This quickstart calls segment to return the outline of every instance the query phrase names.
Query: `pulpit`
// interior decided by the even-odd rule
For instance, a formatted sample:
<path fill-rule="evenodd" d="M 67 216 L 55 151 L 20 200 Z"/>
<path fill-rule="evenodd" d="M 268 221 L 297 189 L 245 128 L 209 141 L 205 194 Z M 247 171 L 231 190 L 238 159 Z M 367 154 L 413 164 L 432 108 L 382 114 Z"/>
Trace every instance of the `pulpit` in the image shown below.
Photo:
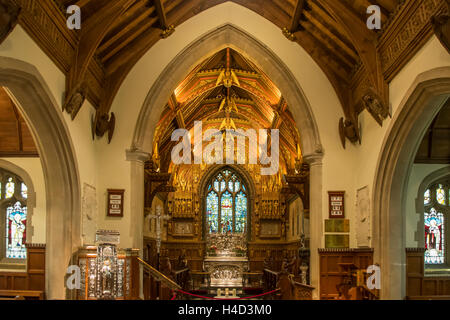
<path fill-rule="evenodd" d="M 249 270 L 249 263 L 247 255 L 247 251 L 246 234 L 210 234 L 207 238 L 207 253 L 203 265 L 204 270 L 210 274 L 210 287 L 225 287 L 234 288 L 243 286 L 244 279 L 243 274 Z"/>

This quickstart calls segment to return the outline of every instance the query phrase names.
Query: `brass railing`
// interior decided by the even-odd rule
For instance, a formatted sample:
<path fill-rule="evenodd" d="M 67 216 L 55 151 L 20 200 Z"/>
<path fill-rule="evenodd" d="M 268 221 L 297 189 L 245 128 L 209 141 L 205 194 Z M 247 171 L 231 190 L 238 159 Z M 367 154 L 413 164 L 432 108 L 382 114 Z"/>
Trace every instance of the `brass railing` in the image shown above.
<path fill-rule="evenodd" d="M 146 268 L 149 273 L 156 281 L 160 281 L 163 284 L 170 289 L 175 290 L 180 290 L 181 286 L 156 269 L 146 262 L 140 258 L 137 258 L 138 262 L 142 264 L 144 268 Z"/>

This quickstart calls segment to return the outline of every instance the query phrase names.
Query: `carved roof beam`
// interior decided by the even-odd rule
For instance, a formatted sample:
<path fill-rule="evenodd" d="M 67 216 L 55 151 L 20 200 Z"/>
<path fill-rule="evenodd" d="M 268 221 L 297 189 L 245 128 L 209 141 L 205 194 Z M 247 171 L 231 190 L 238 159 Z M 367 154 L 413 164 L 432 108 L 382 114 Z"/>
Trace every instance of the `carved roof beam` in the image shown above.
<path fill-rule="evenodd" d="M 169 27 L 167 21 L 167 19 L 164 7 L 162 0 L 154 0 L 154 6 L 155 6 L 158 17 L 160 23 L 161 29 L 165 30 L 166 29 Z"/>
<path fill-rule="evenodd" d="M 74 120 L 86 97 L 86 75 L 89 65 L 92 60 L 97 49 L 103 39 L 113 24 L 136 0 L 117 0 L 114 4 L 105 5 L 105 9 L 94 15 L 84 22 L 76 53 L 67 79 L 66 92 L 66 98 L 64 104 L 64 108 Z"/>
<path fill-rule="evenodd" d="M 304 20 L 303 11 L 310 8 L 307 3 L 307 0 L 297 0 L 297 1 L 293 15 L 290 24 L 289 30 L 292 34 L 293 33 L 297 31 L 302 30 L 302 27 L 300 23 L 302 16 Z"/>
<path fill-rule="evenodd" d="M 376 33 L 368 29 L 366 23 L 359 18 L 356 14 L 341 1 L 329 0 L 318 0 L 321 5 L 340 23 L 350 37 L 359 55 L 364 66 L 373 91 L 377 96 L 372 98 L 379 100 L 384 109 L 388 107 L 388 87 L 383 75 L 381 61 L 377 48 L 377 44 Z M 356 100 L 362 99 L 364 97 L 356 97 Z"/>

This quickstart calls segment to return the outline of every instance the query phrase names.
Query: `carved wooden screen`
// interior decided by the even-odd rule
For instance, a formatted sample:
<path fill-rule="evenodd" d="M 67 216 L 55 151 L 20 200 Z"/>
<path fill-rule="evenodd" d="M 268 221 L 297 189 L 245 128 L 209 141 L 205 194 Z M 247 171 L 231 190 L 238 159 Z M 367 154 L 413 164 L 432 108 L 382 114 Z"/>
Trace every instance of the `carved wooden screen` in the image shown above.
<path fill-rule="evenodd" d="M 207 185 L 207 190 L 205 190 L 206 198 L 206 203 L 205 209 L 207 233 L 245 233 L 247 229 L 248 199 L 247 189 L 240 176 L 230 168 L 226 168 L 215 175 Z"/>

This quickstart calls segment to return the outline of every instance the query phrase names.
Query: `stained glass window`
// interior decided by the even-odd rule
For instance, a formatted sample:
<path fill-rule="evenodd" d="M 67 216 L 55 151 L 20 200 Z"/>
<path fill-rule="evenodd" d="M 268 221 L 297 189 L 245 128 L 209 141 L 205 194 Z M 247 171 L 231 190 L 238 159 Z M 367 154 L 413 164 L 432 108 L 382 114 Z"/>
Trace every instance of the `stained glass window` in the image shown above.
<path fill-rule="evenodd" d="M 220 172 L 210 180 L 214 190 L 209 187 L 206 202 L 206 222 L 209 233 L 245 233 L 247 225 L 247 217 L 248 203 L 246 190 L 238 175 L 228 168 Z"/>
<path fill-rule="evenodd" d="M 28 191 L 28 190 L 27 186 L 23 183 L 21 185 L 21 190 L 22 198 L 27 199 Z"/>
<path fill-rule="evenodd" d="M 432 208 L 429 213 L 425 213 L 424 219 L 425 225 L 425 264 L 443 264 L 445 257 L 445 244 L 444 221 L 444 217 L 442 213 L 438 212 L 433 208 Z"/>
<path fill-rule="evenodd" d="M 424 220 L 425 242 L 425 265 L 440 265 L 448 263 L 448 260 L 446 256 L 446 245 L 445 224 L 449 214 L 450 214 L 450 209 L 448 197 L 449 195 L 449 181 L 432 184 L 424 193 Z"/>
<path fill-rule="evenodd" d="M 439 204 L 443 205 L 447 204 L 446 203 L 445 191 L 442 185 L 439 185 L 439 187 L 436 191 L 436 199 Z"/>
<path fill-rule="evenodd" d="M 15 186 L 15 182 L 14 184 L 12 177 L 8 178 L 8 182 L 6 184 L 5 193 L 5 197 L 6 199 L 10 199 L 14 194 Z"/>
<path fill-rule="evenodd" d="M 233 199 L 232 194 L 227 191 L 227 192 L 222 195 L 221 200 L 221 229 L 222 233 L 231 233 L 233 230 Z"/>
<path fill-rule="evenodd" d="M 425 193 L 424 194 L 424 204 L 426 205 L 430 203 L 431 201 L 431 193 L 430 189 L 427 189 Z"/>
<path fill-rule="evenodd" d="M 16 202 L 13 206 L 7 208 L 6 221 L 6 257 L 16 259 L 26 259 L 26 246 L 25 248 L 26 230 L 27 208 L 25 205 L 23 208 L 20 202 Z"/>
<path fill-rule="evenodd" d="M 237 196 L 236 200 L 235 215 L 235 232 L 237 233 L 241 233 L 245 231 L 245 227 L 247 219 L 247 199 L 246 195 L 242 192 L 240 192 Z"/>

